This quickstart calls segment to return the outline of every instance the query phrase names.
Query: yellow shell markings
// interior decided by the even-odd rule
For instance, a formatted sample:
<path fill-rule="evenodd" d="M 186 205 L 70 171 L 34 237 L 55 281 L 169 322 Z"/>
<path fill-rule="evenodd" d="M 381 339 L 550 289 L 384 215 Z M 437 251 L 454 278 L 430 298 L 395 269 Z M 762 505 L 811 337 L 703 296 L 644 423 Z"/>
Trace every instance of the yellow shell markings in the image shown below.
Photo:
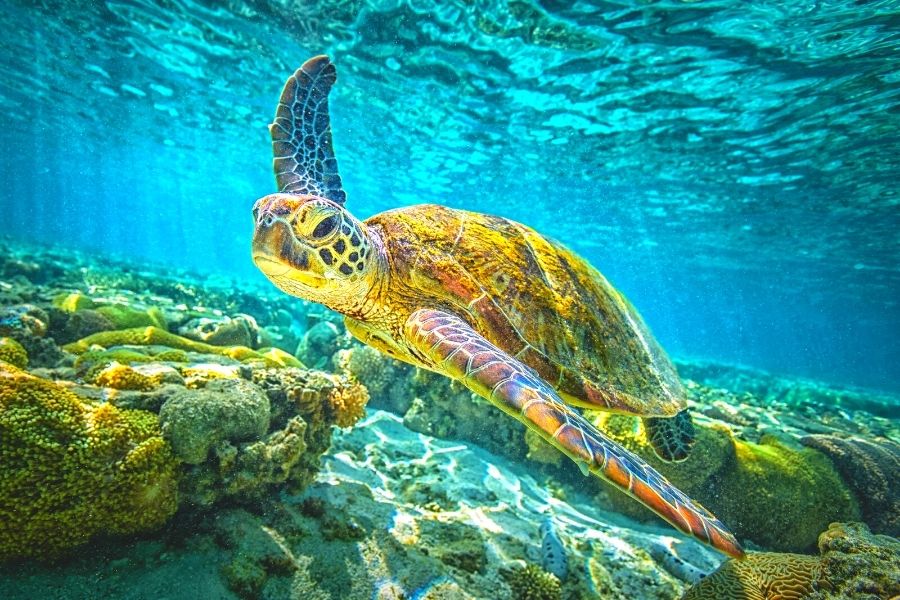
<path fill-rule="evenodd" d="M 401 321 L 415 309 L 424 306 L 445 308 L 463 317 L 489 340 L 534 369 L 573 405 L 604 408 L 585 400 L 584 380 L 611 394 L 610 409 L 647 416 L 671 416 L 685 407 L 684 394 L 674 369 L 631 304 L 582 258 L 524 225 L 500 217 L 452 209 L 437 205 L 421 205 L 384 212 L 365 221 L 382 239 L 390 262 L 390 285 L 383 287 L 381 302 L 396 308 L 390 314 L 402 314 Z"/>

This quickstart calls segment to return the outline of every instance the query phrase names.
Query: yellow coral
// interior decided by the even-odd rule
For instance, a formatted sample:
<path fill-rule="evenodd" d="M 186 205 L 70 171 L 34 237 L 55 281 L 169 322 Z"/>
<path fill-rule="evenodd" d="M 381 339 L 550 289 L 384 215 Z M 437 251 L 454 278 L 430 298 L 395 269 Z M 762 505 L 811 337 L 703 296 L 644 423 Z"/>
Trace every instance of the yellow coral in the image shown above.
<path fill-rule="evenodd" d="M 393 367 L 390 359 L 376 349 L 370 346 L 357 346 L 339 351 L 337 365 L 340 372 L 346 375 L 352 380 L 362 382 L 374 394 L 379 394 L 388 387 L 393 375 Z"/>
<path fill-rule="evenodd" d="M 252 359 L 268 361 L 263 355 L 244 346 L 222 347 L 199 342 L 182 337 L 155 326 L 149 326 L 113 331 L 108 331 L 96 333 L 80 340 L 66 345 L 63 349 L 74 354 L 81 354 L 86 352 L 93 346 L 100 346 L 106 348 L 123 345 L 133 345 L 137 346 L 158 345 L 172 349 L 205 354 L 212 354 L 226 356 L 242 361 Z"/>
<path fill-rule="evenodd" d="M 28 356 L 26 351 L 22 345 L 14 339 L 6 337 L 0 337 L 0 361 L 4 361 L 16 367 L 24 369 L 28 363 Z"/>
<path fill-rule="evenodd" d="M 139 310 L 123 304 L 108 304 L 110 305 L 101 306 L 95 310 L 104 316 L 112 322 L 117 329 L 127 329 L 148 326 L 153 326 L 165 329 L 167 326 L 163 312 L 157 308 L 153 307 L 146 310 Z"/>
<path fill-rule="evenodd" d="M 821 570 L 821 562 L 819 557 L 795 554 L 779 553 L 750 553 L 743 560 L 729 559 L 716 571 L 688 590 L 681 600 L 800 600 L 812 591 L 812 583 Z"/>
<path fill-rule="evenodd" d="M 324 410 L 324 403 L 327 397 L 322 390 L 299 386 L 287 388 L 287 395 L 288 399 L 295 403 L 300 413 L 308 422 L 318 422 L 323 418 Z"/>
<path fill-rule="evenodd" d="M 91 298 L 80 292 L 73 292 L 67 294 L 65 293 L 58 295 L 52 301 L 53 305 L 63 311 L 71 313 L 81 310 L 92 309 L 96 305 Z"/>
<path fill-rule="evenodd" d="M 276 347 L 272 347 L 270 348 L 261 348 L 259 351 L 266 359 L 280 366 L 285 367 L 305 368 L 305 365 L 298 359 L 289 353 Z"/>
<path fill-rule="evenodd" d="M 813 547 L 819 535 L 831 522 L 843 520 L 858 520 L 860 513 L 858 504 L 828 459 L 817 451 L 806 449 L 795 449 L 764 436 L 760 444 L 739 441 L 735 443 L 736 458 L 732 466 L 717 477 L 718 494 L 707 505 L 719 518 L 732 525 L 738 537 L 748 537 L 769 548 L 784 551 L 798 551 Z"/>
<path fill-rule="evenodd" d="M 355 383 L 348 385 L 341 385 L 333 389 L 328 396 L 328 404 L 332 418 L 337 426 L 343 428 L 351 427 L 366 415 L 365 407 L 369 399 L 368 390 L 362 384 Z"/>
<path fill-rule="evenodd" d="M 159 526 L 174 514 L 176 508 L 177 463 L 167 443 L 162 439 L 155 414 L 142 411 L 120 410 L 108 404 L 88 405 L 67 389 L 0 362 L 0 480 L 0 560 L 16 557 L 53 558 L 101 533 L 133 533 Z"/>
<path fill-rule="evenodd" d="M 156 375 L 150 376 L 142 374 L 129 366 L 115 362 L 106 367 L 93 378 L 93 384 L 103 387 L 107 387 L 120 390 L 128 390 L 149 391 L 159 386 L 162 379 L 160 375 Z"/>
<path fill-rule="evenodd" d="M 559 579 L 554 575 L 533 564 L 529 563 L 523 567 L 515 569 L 506 574 L 506 580 L 512 592 L 512 599 L 517 600 L 559 600 L 563 597 Z"/>

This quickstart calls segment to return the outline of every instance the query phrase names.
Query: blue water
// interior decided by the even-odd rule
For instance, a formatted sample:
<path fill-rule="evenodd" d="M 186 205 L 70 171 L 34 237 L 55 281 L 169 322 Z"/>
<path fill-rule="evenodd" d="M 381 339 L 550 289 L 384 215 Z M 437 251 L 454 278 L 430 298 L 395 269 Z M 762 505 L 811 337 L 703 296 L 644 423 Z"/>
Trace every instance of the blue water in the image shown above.
<path fill-rule="evenodd" d="M 361 218 L 398 205 L 433 202 L 517 218 L 562 241 L 589 259 L 637 305 L 669 353 L 732 362 L 854 385 L 900 391 L 900 204 L 896 187 L 900 170 L 900 7 L 896 2 L 611 2 L 512 0 L 367 2 L 120 0 L 101 2 L 6 2 L 0 18 L 4 32 L 0 52 L 0 177 L 0 235 L 124 255 L 137 265 L 149 260 L 262 283 L 249 258 L 252 202 L 274 189 L 267 129 L 284 78 L 311 54 L 331 54 L 340 76 L 331 101 L 335 142 L 350 208 Z"/>

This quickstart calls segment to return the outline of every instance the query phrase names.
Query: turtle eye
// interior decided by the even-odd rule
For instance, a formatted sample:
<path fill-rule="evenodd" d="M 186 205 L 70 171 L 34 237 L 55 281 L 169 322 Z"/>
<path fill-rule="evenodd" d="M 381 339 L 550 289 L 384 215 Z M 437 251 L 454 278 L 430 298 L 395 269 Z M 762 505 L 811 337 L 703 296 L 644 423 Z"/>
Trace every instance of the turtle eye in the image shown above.
<path fill-rule="evenodd" d="M 331 215 L 318 223 L 312 233 L 312 237 L 317 238 L 322 238 L 333 232 L 337 227 L 339 223 L 339 219 L 338 215 Z"/>

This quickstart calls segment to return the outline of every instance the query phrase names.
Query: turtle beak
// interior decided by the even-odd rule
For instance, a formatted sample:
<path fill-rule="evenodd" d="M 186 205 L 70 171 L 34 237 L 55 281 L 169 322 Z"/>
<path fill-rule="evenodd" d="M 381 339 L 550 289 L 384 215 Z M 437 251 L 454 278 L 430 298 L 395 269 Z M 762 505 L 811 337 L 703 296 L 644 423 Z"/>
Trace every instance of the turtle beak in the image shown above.
<path fill-rule="evenodd" d="M 315 262 L 309 260 L 311 250 L 307 248 L 295 238 L 288 225 L 283 219 L 258 219 L 254 233 L 252 245 L 252 257 L 255 264 L 267 277 L 275 282 L 287 279 L 296 281 L 306 286 L 316 288 L 321 287 L 325 282 L 325 278 L 320 274 L 315 272 Z"/>

